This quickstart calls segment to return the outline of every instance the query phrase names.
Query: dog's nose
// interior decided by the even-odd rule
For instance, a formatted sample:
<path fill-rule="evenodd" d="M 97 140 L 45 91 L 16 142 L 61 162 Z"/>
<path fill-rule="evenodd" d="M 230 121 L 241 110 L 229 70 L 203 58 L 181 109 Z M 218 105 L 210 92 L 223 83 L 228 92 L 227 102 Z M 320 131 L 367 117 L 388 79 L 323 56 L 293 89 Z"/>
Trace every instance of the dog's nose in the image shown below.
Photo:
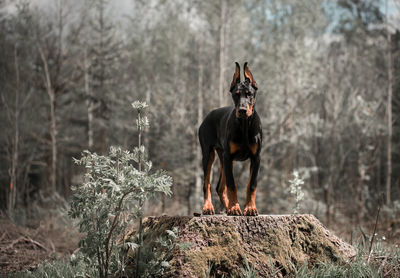
<path fill-rule="evenodd" d="M 244 116 L 245 115 L 247 110 L 244 108 L 239 108 L 239 109 L 238 113 L 239 111 L 239 115 Z"/>

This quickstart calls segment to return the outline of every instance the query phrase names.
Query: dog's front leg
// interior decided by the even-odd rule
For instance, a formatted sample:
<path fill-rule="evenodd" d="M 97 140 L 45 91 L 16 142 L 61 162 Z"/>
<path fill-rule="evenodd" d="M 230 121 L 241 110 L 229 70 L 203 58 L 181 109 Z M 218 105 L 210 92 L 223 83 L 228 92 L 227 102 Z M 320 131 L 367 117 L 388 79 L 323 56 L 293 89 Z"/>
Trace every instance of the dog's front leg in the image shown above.
<path fill-rule="evenodd" d="M 241 211 L 240 206 L 238 202 L 237 195 L 237 187 L 234 180 L 233 173 L 233 161 L 230 155 L 228 154 L 224 154 L 224 170 L 226 178 L 227 193 L 228 201 L 228 205 L 227 214 L 230 215 L 242 215 Z"/>
<path fill-rule="evenodd" d="M 256 194 L 257 180 L 257 176 L 259 171 L 260 163 L 260 158 L 261 157 L 257 156 L 253 158 L 251 158 L 250 173 L 249 181 L 247 186 L 246 195 L 246 202 L 244 210 L 244 215 L 249 216 L 254 216 L 258 215 L 258 211 L 257 211 L 255 202 Z"/>

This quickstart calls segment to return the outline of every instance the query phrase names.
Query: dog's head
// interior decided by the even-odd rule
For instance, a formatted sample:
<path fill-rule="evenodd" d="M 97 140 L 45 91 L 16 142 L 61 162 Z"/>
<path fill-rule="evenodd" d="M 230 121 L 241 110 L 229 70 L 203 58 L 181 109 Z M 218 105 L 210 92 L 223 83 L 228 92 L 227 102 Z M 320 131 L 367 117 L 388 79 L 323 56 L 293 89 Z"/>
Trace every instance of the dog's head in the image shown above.
<path fill-rule="evenodd" d="M 244 65 L 244 81 L 240 82 L 240 66 L 236 61 L 236 68 L 231 85 L 230 90 L 235 105 L 236 113 L 237 118 L 245 119 L 253 116 L 257 90 L 257 85 L 247 65 L 247 61 Z"/>

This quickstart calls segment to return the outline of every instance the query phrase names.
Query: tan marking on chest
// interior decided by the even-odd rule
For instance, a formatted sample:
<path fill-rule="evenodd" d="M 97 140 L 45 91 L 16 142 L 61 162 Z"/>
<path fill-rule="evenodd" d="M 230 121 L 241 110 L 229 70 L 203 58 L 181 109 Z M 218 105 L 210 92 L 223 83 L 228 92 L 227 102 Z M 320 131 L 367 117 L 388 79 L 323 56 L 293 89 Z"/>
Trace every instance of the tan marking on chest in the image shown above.
<path fill-rule="evenodd" d="M 251 144 L 249 147 L 250 151 L 254 156 L 257 152 L 258 148 L 258 144 L 257 143 L 253 143 L 255 144 Z"/>
<path fill-rule="evenodd" d="M 235 143 L 231 141 L 229 143 L 230 154 L 233 154 L 240 150 L 240 145 Z"/>

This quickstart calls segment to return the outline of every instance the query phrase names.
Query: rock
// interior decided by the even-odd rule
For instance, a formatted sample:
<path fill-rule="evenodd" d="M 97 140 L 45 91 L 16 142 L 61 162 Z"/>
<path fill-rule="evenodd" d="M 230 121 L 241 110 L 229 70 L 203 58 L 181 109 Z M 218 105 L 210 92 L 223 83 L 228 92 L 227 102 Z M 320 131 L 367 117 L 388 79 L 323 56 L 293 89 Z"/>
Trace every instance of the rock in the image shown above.
<path fill-rule="evenodd" d="M 272 271 L 280 276 L 284 276 L 294 271 L 294 267 L 306 264 L 311 267 L 321 262 L 342 263 L 355 256 L 356 252 L 354 248 L 331 233 L 312 215 L 264 215 L 253 217 L 220 215 L 196 217 L 183 216 L 169 217 L 171 216 L 149 217 L 144 221 L 144 250 L 153 250 L 158 238 L 166 234 L 166 231 L 178 226 L 178 235 L 176 242 L 183 244 L 189 248 L 175 248 L 168 254 L 161 255 L 168 263 L 168 268 L 162 272 L 162 277 L 206 277 L 206 272 L 211 277 L 224 277 L 239 276 L 247 261 L 249 269 L 255 269 L 260 277 L 270 277 Z"/>

